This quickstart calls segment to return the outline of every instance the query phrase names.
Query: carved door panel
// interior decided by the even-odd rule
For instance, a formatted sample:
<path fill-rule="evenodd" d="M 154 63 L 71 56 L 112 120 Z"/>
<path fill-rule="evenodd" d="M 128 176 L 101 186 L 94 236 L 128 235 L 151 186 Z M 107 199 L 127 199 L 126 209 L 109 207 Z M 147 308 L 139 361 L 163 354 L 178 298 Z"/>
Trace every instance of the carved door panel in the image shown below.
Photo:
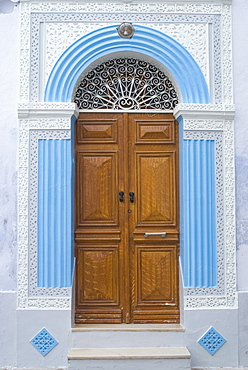
<path fill-rule="evenodd" d="M 157 114 L 150 118 L 147 114 L 125 113 L 83 113 L 77 121 L 75 142 L 76 162 L 75 232 L 77 268 L 76 289 L 76 322 L 80 323 L 179 322 L 178 295 L 178 248 L 179 250 L 177 165 L 178 159 L 177 136 L 177 128 L 172 115 L 164 114 Z M 147 237 L 146 233 L 159 233 Z M 165 238 L 160 233 L 167 233 Z"/>
<path fill-rule="evenodd" d="M 178 223 L 178 160 L 177 127 L 172 115 L 166 114 L 159 114 L 149 117 L 145 114 L 129 114 L 129 165 L 130 169 L 129 188 L 134 194 L 134 202 L 130 204 L 131 213 L 129 217 L 130 251 L 131 297 L 131 321 L 135 323 L 152 323 L 179 322 L 178 275 L 179 232 Z"/>

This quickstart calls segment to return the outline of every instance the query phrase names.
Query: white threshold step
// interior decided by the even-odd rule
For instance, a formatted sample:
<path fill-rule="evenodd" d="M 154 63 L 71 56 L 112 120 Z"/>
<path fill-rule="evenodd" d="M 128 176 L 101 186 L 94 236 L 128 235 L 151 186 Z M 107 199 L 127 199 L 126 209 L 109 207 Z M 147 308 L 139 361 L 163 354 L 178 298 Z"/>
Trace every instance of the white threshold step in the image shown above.
<path fill-rule="evenodd" d="M 73 328 L 72 327 L 72 332 L 98 331 L 136 331 L 138 332 L 143 331 L 166 332 L 183 332 L 185 331 L 184 327 L 180 324 L 75 324 Z"/>
<path fill-rule="evenodd" d="M 186 347 L 166 347 L 146 348 L 90 348 L 89 349 L 75 348 L 70 349 L 68 355 L 68 360 L 86 360 L 92 359 L 96 360 L 101 359 L 111 360 L 122 359 L 190 359 L 191 356 L 190 353 Z"/>

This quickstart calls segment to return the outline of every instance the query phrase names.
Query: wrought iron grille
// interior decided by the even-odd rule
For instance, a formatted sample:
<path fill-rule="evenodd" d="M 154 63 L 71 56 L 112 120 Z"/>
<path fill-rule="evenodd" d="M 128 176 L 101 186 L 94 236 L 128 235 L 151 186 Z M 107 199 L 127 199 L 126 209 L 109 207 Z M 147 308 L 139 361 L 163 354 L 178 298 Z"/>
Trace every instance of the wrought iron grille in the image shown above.
<path fill-rule="evenodd" d="M 77 87 L 74 96 L 74 102 L 78 105 L 79 109 L 105 109 L 128 110 L 155 109 L 173 109 L 178 103 L 178 96 L 174 86 L 166 75 L 155 66 L 147 62 L 133 58 L 120 58 L 113 59 L 99 65 L 88 73 L 81 81 Z"/>

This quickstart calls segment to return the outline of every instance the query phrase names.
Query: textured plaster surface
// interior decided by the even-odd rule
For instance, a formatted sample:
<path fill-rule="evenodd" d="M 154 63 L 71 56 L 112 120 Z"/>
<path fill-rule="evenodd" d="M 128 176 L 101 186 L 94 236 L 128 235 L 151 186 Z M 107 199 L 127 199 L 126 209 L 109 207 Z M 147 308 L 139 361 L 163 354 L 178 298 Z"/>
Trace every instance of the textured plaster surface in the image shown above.
<path fill-rule="evenodd" d="M 248 368 L 248 317 L 247 313 L 248 301 L 248 293 L 246 292 L 240 292 L 238 296 L 239 304 L 239 362 L 240 366 L 247 366 Z"/>
<path fill-rule="evenodd" d="M 9 0 L 0 0 L 0 13 L 7 14 L 8 14 L 12 13 L 17 5 L 18 4 L 14 4 L 19 1 L 17 0 L 13 0 L 15 1 Z"/>
<path fill-rule="evenodd" d="M 18 339 L 17 354 L 17 365 L 20 367 L 34 367 L 32 368 L 41 367 L 45 368 L 54 367 L 67 367 L 67 361 L 68 343 L 70 343 L 71 327 L 71 315 L 70 310 L 17 310 L 17 335 Z M 44 326 L 50 334 L 57 340 L 58 343 L 44 358 L 30 342 L 31 338 L 32 339 Z"/>
<path fill-rule="evenodd" d="M 185 339 L 186 345 L 191 354 L 191 363 L 192 367 L 201 368 L 205 366 L 210 368 L 213 367 L 225 367 L 227 364 L 231 367 L 238 367 L 238 309 L 214 309 L 210 310 L 202 309 L 197 310 L 185 310 L 185 328 L 186 326 Z M 206 332 L 212 325 L 227 341 L 213 356 L 206 351 L 198 342 L 198 341 Z"/>
<path fill-rule="evenodd" d="M 238 289 L 243 291 L 248 290 L 248 270 L 245 263 L 248 259 L 248 128 L 247 109 L 248 91 L 247 87 L 248 73 L 247 63 L 248 55 L 248 51 L 246 35 L 248 34 L 248 25 L 247 20 L 248 8 L 248 4 L 247 0 L 233 0 L 233 51 L 234 73 L 234 91 L 236 111 L 235 120 L 235 139 L 236 161 L 236 197 L 237 206 L 236 210 L 237 214 L 237 251 L 238 273 Z"/>
<path fill-rule="evenodd" d="M 0 14 L 0 94 L 1 98 L 0 111 L 0 209 L 0 290 L 12 291 L 16 289 L 16 264 L 17 232 L 16 228 L 17 220 L 17 150 L 18 146 L 17 142 L 18 134 L 17 105 L 18 100 L 19 68 L 19 10 L 18 6 L 12 14 Z"/>
<path fill-rule="evenodd" d="M 16 346 L 17 342 L 16 333 L 16 292 L 0 292 L 0 366 L 16 366 Z"/>

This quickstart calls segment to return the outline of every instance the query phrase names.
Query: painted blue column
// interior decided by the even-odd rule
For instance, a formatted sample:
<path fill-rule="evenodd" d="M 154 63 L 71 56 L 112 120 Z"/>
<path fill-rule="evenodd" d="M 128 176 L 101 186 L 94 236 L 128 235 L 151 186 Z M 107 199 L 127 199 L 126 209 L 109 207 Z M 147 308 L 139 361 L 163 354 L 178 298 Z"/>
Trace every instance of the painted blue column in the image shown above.
<path fill-rule="evenodd" d="M 217 285 L 217 249 L 216 226 L 216 194 L 215 171 L 215 140 L 187 140 L 183 139 L 183 128 L 182 119 L 179 119 L 180 125 L 180 188 L 181 238 L 181 262 L 185 287 L 212 287 Z"/>
<path fill-rule="evenodd" d="M 67 139 L 40 139 L 38 142 L 38 287 L 70 287 L 72 282 L 72 270 L 73 252 L 71 234 L 73 228 L 72 199 L 73 176 L 72 171 L 72 163 L 71 140 Z"/>

